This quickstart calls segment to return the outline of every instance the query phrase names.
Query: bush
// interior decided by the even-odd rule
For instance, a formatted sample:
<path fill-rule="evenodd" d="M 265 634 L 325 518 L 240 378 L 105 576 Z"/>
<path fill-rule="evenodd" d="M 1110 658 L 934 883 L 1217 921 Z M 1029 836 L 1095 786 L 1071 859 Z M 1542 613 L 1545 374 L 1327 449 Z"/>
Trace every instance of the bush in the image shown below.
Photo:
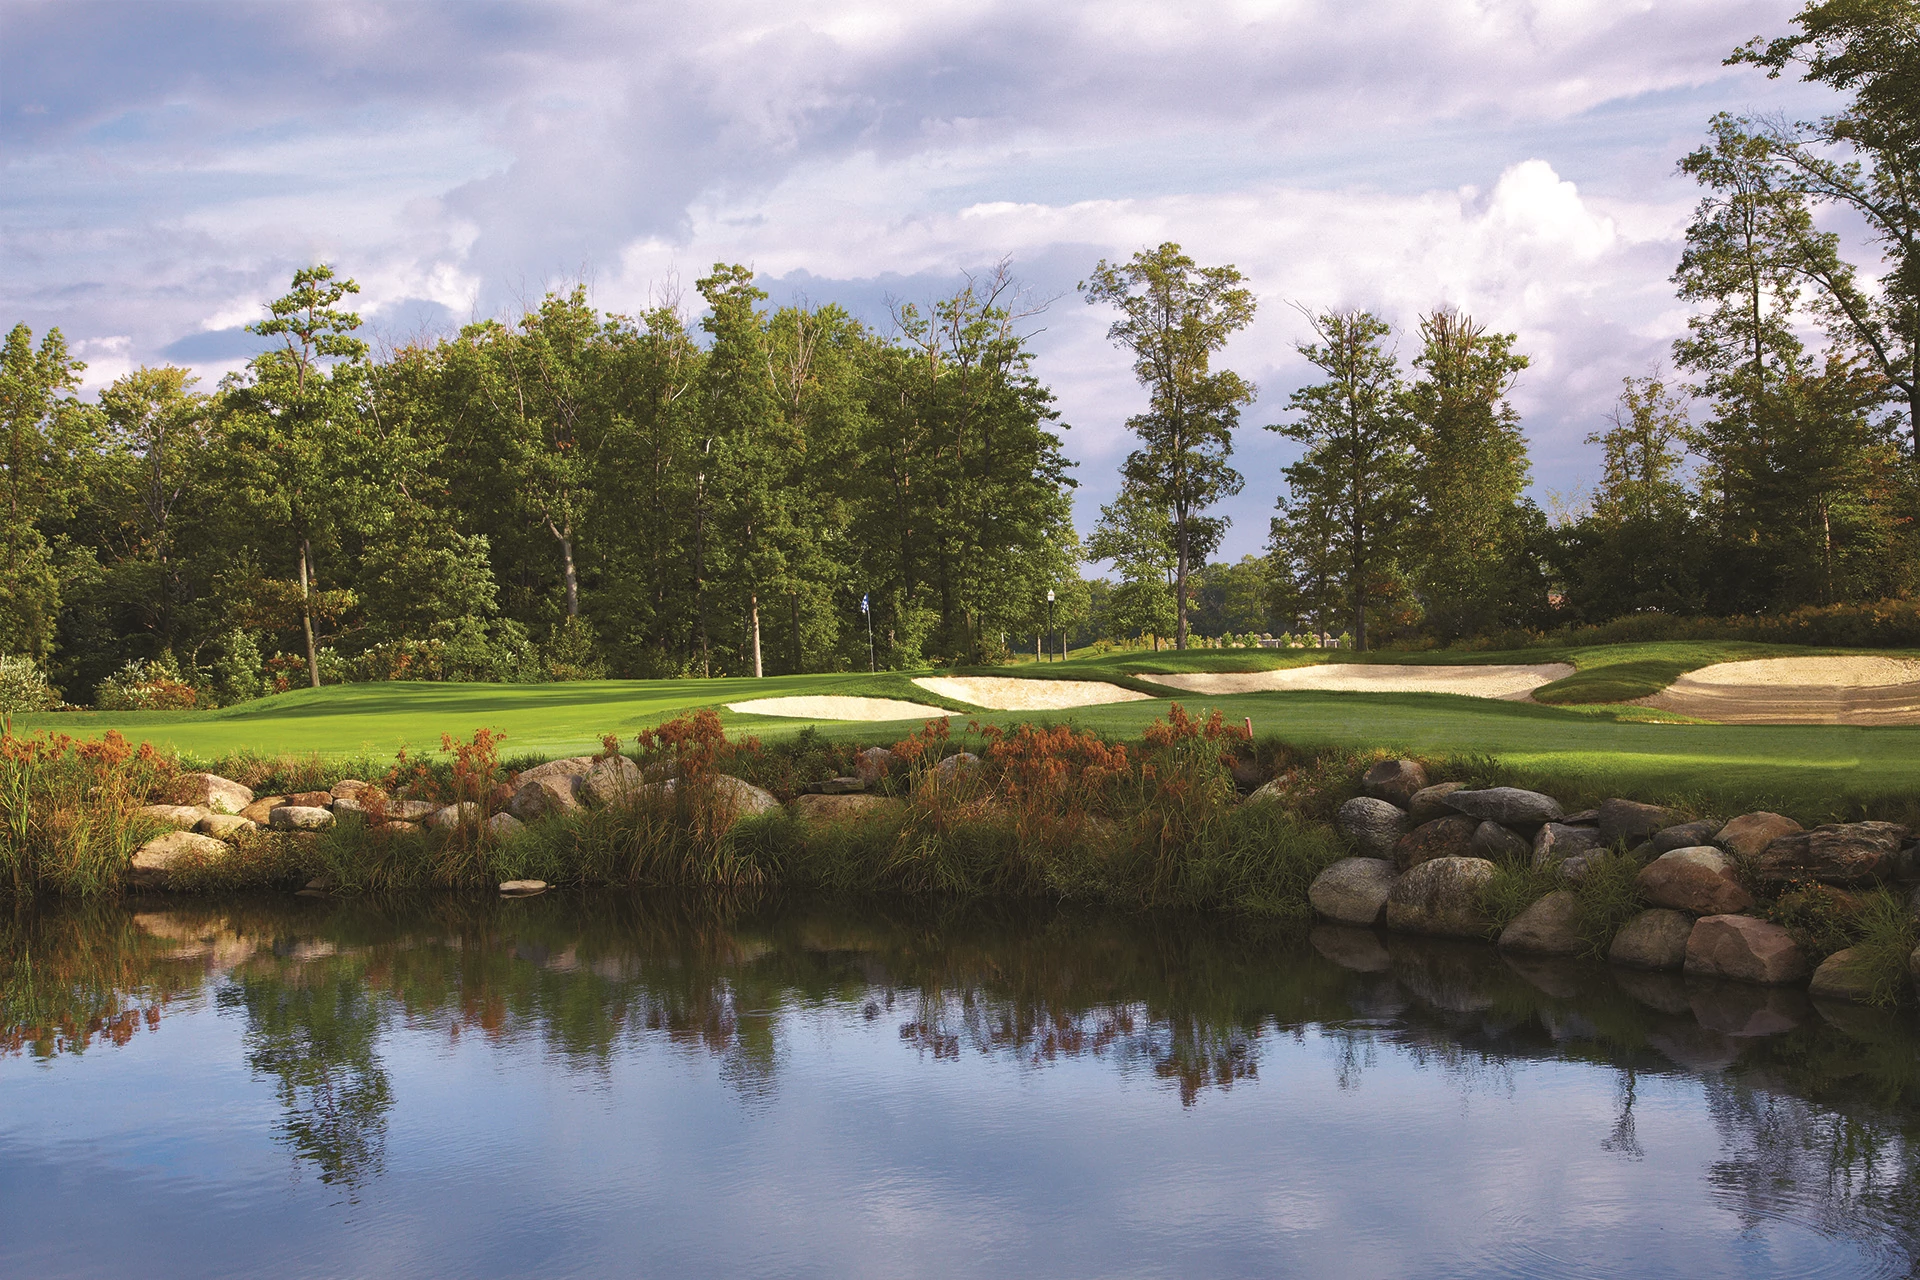
<path fill-rule="evenodd" d="M 231 705 L 258 698 L 271 690 L 271 684 L 264 674 L 264 662 L 255 636 L 237 627 L 220 638 L 211 668 L 211 687 L 214 695 L 222 705 Z"/>
<path fill-rule="evenodd" d="M 164 710 L 191 709 L 197 705 L 198 699 L 194 688 L 184 679 L 170 654 L 149 661 L 129 660 L 119 671 L 97 685 L 94 702 L 98 710 Z"/>
<path fill-rule="evenodd" d="M 80 743 L 66 736 L 0 734 L 0 893 L 24 898 L 40 890 L 81 896 L 118 889 L 119 878 L 141 843 L 156 832 L 133 812 L 173 779 L 174 766 L 145 743 L 135 750 L 119 734 L 110 732 L 101 741 Z"/>
<path fill-rule="evenodd" d="M 51 710 L 60 704 L 57 694 L 49 685 L 46 676 L 30 658 L 0 655 L 0 713 L 31 713 Z"/>

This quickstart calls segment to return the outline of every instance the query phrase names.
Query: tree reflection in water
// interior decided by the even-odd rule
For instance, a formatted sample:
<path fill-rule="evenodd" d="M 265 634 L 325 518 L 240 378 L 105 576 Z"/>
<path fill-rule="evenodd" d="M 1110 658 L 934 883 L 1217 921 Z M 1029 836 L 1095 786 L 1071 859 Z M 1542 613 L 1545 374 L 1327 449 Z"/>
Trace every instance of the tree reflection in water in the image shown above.
<path fill-rule="evenodd" d="M 1576 1061 L 1616 1073 L 1615 1119 L 1594 1142 L 1625 1160 L 1642 1157 L 1634 1108 L 1649 1080 L 1696 1076 L 1725 1152 L 1709 1175 L 1719 1197 L 1748 1223 L 1794 1212 L 1838 1234 L 1869 1220 L 1904 1238 L 1919 1221 L 1920 1040 L 1907 1013 L 1811 1006 L 1804 995 L 1713 986 L 1575 962 L 1506 961 L 1490 949 L 1319 927 L 1306 936 L 1208 920 L 976 909 L 942 916 L 885 906 L 788 906 L 729 915 L 700 903 L 550 896 L 521 902 L 442 898 L 418 903 L 167 903 L 135 911 L 101 906 L 0 919 L 0 1054 L 58 1055 L 125 1040 L 182 1002 L 212 998 L 245 1021 L 247 1063 L 277 1088 L 283 1141 L 323 1181 L 354 1192 L 381 1175 L 393 1092 L 380 1050 L 393 1025 L 539 1048 L 576 1074 L 606 1073 L 618 1053 L 648 1043 L 719 1064 L 719 1076 L 744 1100 L 769 1098 L 779 1085 L 783 1040 L 808 1021 L 894 1024 L 900 1041 L 936 1064 L 979 1054 L 1037 1071 L 1066 1060 L 1092 1060 L 1163 1082 L 1181 1104 L 1259 1078 L 1263 1051 L 1280 1036 L 1325 1044 L 1332 1079 L 1353 1090 L 1385 1059 L 1444 1074 L 1463 1093 L 1512 1093 L 1529 1061 Z"/>

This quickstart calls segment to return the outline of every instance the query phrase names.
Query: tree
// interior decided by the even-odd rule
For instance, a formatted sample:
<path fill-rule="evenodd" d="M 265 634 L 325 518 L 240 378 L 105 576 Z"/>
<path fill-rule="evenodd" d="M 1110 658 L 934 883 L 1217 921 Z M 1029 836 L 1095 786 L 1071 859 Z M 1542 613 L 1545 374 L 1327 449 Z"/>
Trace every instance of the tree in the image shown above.
<path fill-rule="evenodd" d="M 1763 131 L 1781 181 L 1814 202 L 1837 206 L 1861 220 L 1883 252 L 1886 268 L 1875 290 L 1860 288 L 1849 265 L 1811 245 L 1800 269 L 1821 290 L 1824 306 L 1904 408 L 1910 443 L 1920 425 L 1920 217 L 1920 79 L 1913 70 L 1920 59 L 1920 4 L 1913 0 L 1820 0 L 1806 4 L 1794 20 L 1800 31 L 1768 41 L 1756 39 L 1731 53 L 1728 63 L 1759 65 L 1773 78 L 1796 66 L 1804 81 L 1823 84 L 1849 96 L 1842 110 L 1812 122 L 1767 121 Z"/>
<path fill-rule="evenodd" d="M 1176 560 L 1175 584 L 1176 648 L 1187 647 L 1187 574 L 1197 558 L 1194 545 L 1206 536 L 1201 522 L 1212 503 L 1239 492 L 1243 478 L 1227 464 L 1241 408 L 1255 398 L 1255 388 L 1231 370 L 1212 370 L 1211 359 L 1255 315 L 1256 301 L 1233 266 L 1201 268 L 1173 242 L 1138 252 L 1126 264 L 1099 263 L 1080 289 L 1089 303 L 1109 302 L 1122 312 L 1107 332 L 1111 341 L 1133 353 L 1135 378 L 1149 391 L 1149 410 L 1127 421 L 1143 445 L 1126 459 L 1125 476 L 1171 513 Z"/>
<path fill-rule="evenodd" d="M 1351 613 L 1355 646 L 1364 651 L 1369 645 L 1369 611 L 1404 610 L 1404 587 L 1400 559 L 1415 498 L 1413 445 L 1417 428 L 1406 408 L 1406 394 L 1395 355 L 1384 346 L 1390 326 L 1367 311 L 1305 313 L 1319 342 L 1298 343 L 1296 350 L 1327 376 L 1327 381 L 1296 390 L 1288 403 L 1299 419 L 1269 428 L 1307 446 L 1304 457 L 1284 470 L 1290 494 L 1281 501 L 1282 517 L 1304 534 L 1309 528 L 1327 535 L 1324 553 L 1336 563 L 1340 590 Z"/>
<path fill-rule="evenodd" d="M 1407 391 L 1407 409 L 1415 430 L 1414 514 L 1410 542 L 1414 579 L 1430 632 L 1450 640 L 1520 620 L 1524 601 L 1515 597 L 1515 559 L 1524 558 L 1522 496 L 1529 474 L 1526 445 L 1517 414 L 1505 399 L 1529 360 L 1513 350 L 1516 335 L 1491 333 L 1458 310 L 1440 307 L 1421 319 L 1422 353 L 1413 362 L 1422 374 Z"/>
<path fill-rule="evenodd" d="M 36 348 L 26 325 L 15 325 L 0 349 L 0 425 L 7 517 L 0 529 L 0 651 L 44 657 L 51 647 L 60 603 L 60 580 L 44 527 L 70 511 L 78 486 L 78 469 L 93 453 L 94 418 L 75 396 L 85 364 L 71 357 L 60 329 L 49 329 Z"/>
<path fill-rule="evenodd" d="M 352 334 L 361 318 L 336 306 L 347 294 L 359 292 L 354 280 L 337 280 L 331 266 L 322 263 L 296 271 L 289 293 L 269 304 L 269 318 L 248 327 L 254 333 L 283 340 L 281 348 L 256 357 L 249 365 L 250 380 L 231 385 L 229 401 L 237 411 L 230 434 L 232 472 L 256 509 L 285 528 L 296 552 L 301 620 L 311 686 L 320 687 L 315 625 L 315 540 L 330 536 L 383 481 L 382 471 L 364 456 L 365 435 L 356 431 L 369 348 Z"/>
<path fill-rule="evenodd" d="M 1121 580 L 1108 602 L 1108 619 L 1117 637 L 1151 633 L 1157 651 L 1160 638 L 1176 626 L 1175 589 L 1178 560 L 1176 534 L 1170 514 L 1137 485 L 1125 484 L 1113 503 L 1104 505 L 1085 550 L 1090 559 L 1112 561 Z M 1196 552 L 1196 558 L 1204 557 L 1212 548 L 1211 543 Z"/>

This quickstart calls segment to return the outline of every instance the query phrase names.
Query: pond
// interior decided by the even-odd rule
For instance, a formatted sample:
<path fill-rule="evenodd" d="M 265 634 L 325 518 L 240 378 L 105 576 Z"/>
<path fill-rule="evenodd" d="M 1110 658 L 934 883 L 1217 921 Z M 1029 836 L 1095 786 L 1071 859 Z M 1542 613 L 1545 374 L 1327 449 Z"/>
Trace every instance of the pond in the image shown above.
<path fill-rule="evenodd" d="M 1814 1005 L 1804 995 L 1623 973 L 1595 963 L 1506 961 L 1491 949 L 1324 928 L 1290 931 L 1207 919 L 790 903 L 734 913 L 672 900 L 554 894 L 523 900 L 149 902 L 0 916 L 0 1274 L 15 1277 L 309 1275 L 1644 1277 L 1909 1275 L 1920 1252 L 1920 1043 L 1912 1013 Z"/>

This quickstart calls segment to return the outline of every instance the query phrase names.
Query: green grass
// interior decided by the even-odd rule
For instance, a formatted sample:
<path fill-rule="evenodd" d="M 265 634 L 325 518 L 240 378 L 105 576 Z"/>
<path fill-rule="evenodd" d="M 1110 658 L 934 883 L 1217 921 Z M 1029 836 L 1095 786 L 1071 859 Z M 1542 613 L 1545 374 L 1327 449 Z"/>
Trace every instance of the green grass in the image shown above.
<path fill-rule="evenodd" d="M 1766 726 L 1666 722 L 1642 708 L 1556 707 L 1429 694 L 1287 692 L 1180 697 L 1190 709 L 1216 708 L 1231 720 L 1251 718 L 1255 732 L 1305 748 L 1382 749 L 1430 757 L 1484 756 L 1519 775 L 1578 794 L 1608 793 L 1705 805 L 1719 811 L 1766 806 L 1806 819 L 1835 819 L 1920 801 L 1920 727 Z M 110 728 L 208 763 L 236 755 L 315 754 L 334 759 L 387 759 L 403 745 L 416 753 L 437 751 L 442 732 L 464 737 L 482 726 L 505 732 L 504 757 L 556 756 L 594 750 L 607 732 L 623 737 L 687 711 L 755 697 L 830 694 L 890 697 L 963 710 L 912 685 L 908 674 L 856 674 L 697 681 L 611 681 L 519 686 L 382 683 L 305 690 L 211 712 L 81 713 L 18 717 L 15 728 L 96 736 Z M 1325 661 L 1462 662 L 1572 661 L 1586 678 L 1614 680 L 1616 693 L 1649 685 L 1664 673 L 1737 658 L 1810 652 L 1781 646 L 1674 642 L 1488 654 L 1355 654 L 1337 651 L 1195 651 L 1184 654 L 1124 652 L 1019 668 L 1020 676 L 1107 679 L 1163 694 L 1167 690 L 1130 679 L 1133 672 L 1235 670 Z M 971 713 L 983 723 L 1070 722 L 1116 738 L 1133 738 L 1167 710 L 1165 698 L 1050 713 Z M 830 741 L 884 743 L 906 736 L 919 722 L 856 723 L 747 716 L 720 712 L 730 734 L 779 738 L 813 725 Z"/>

